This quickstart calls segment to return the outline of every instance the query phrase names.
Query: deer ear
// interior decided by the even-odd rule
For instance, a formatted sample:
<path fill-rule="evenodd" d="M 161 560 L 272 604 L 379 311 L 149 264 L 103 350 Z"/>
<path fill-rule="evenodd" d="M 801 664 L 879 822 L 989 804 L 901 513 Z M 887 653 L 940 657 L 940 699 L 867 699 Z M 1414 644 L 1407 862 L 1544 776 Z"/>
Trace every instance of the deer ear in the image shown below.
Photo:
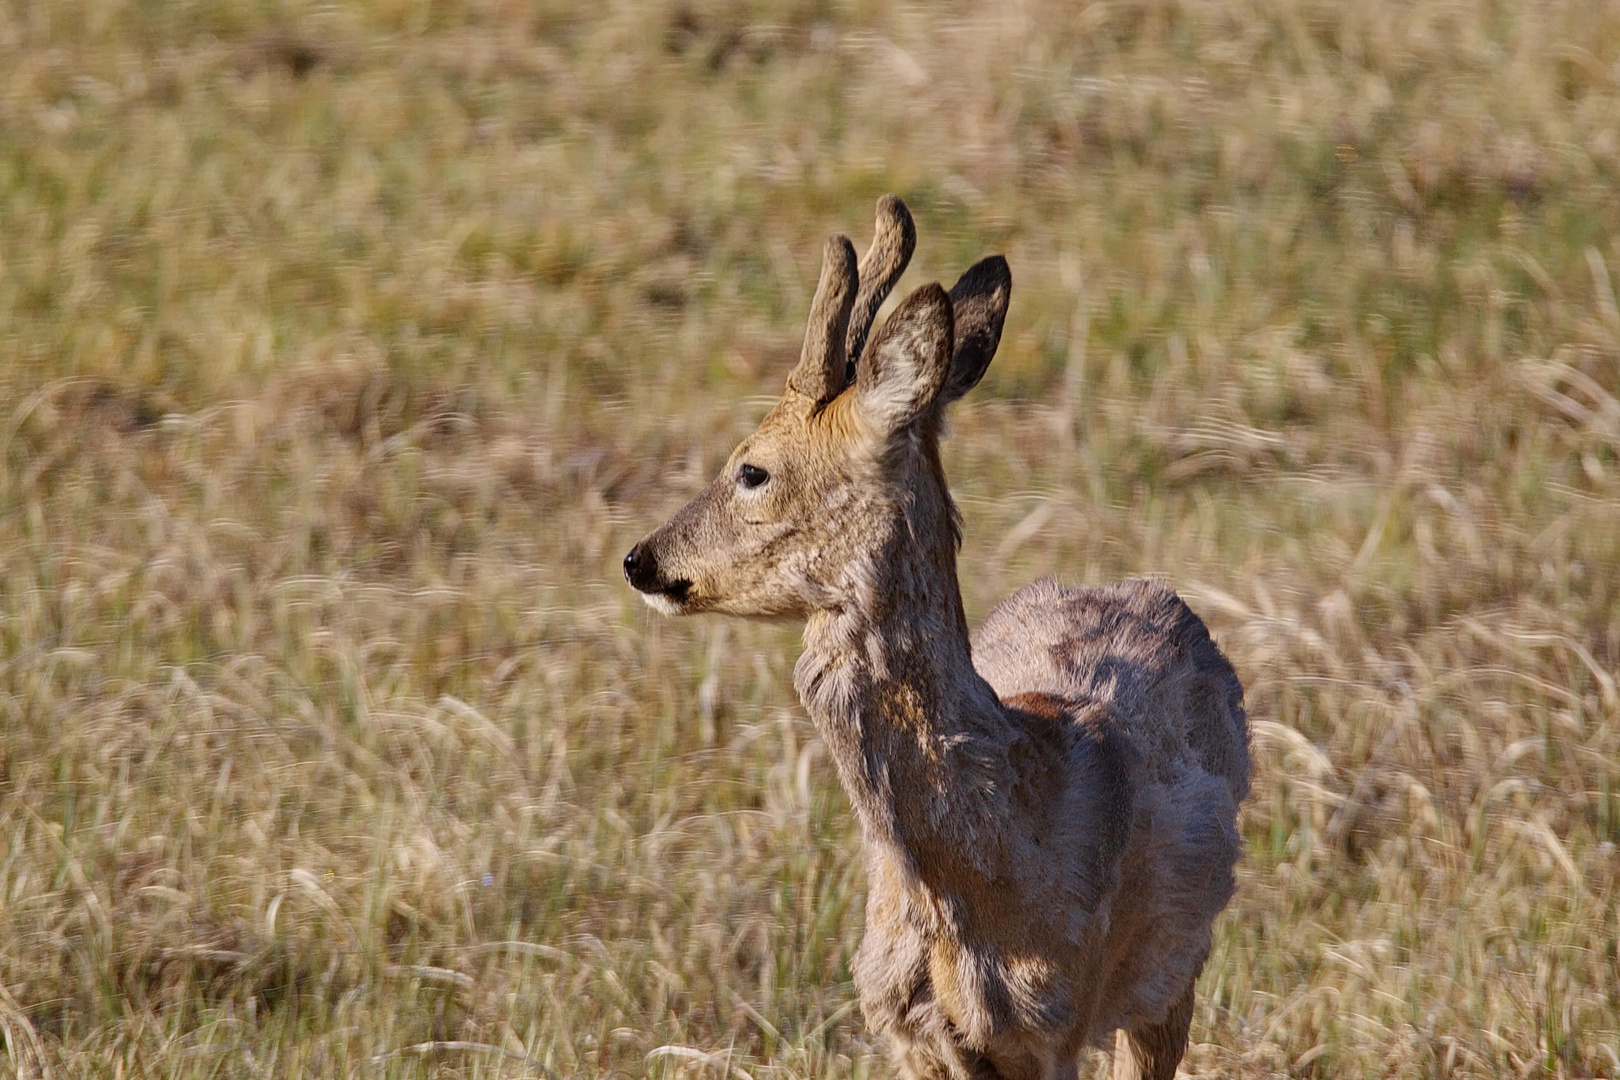
<path fill-rule="evenodd" d="M 866 350 L 857 370 L 856 392 L 859 409 L 884 433 L 895 432 L 918 418 L 933 406 L 946 380 L 953 354 L 954 324 L 951 299 L 937 282 L 916 289 L 892 312 Z"/>
<path fill-rule="evenodd" d="M 1006 260 L 1000 254 L 983 259 L 965 272 L 949 293 L 954 315 L 954 353 L 941 397 L 941 404 L 947 404 L 961 397 L 981 380 L 998 347 L 1010 299 L 1011 278 Z"/>

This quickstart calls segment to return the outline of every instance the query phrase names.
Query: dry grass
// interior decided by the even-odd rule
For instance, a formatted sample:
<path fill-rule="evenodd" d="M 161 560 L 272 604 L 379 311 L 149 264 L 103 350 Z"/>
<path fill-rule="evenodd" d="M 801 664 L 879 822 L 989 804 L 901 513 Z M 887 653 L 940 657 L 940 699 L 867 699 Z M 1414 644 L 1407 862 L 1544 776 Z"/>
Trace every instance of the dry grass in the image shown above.
<path fill-rule="evenodd" d="M 786 628 L 652 620 L 617 578 L 621 551 L 700 484 L 778 389 L 795 349 L 825 232 L 864 229 L 877 193 L 902 192 L 923 231 L 915 284 L 1003 249 L 1018 283 L 1002 356 L 956 417 L 946 463 L 966 513 L 970 613 L 1041 572 L 1078 582 L 1163 573 L 1205 614 L 1248 685 L 1260 783 L 1244 817 L 1249 856 L 1203 983 L 1187 1070 L 1194 1075 L 1594 1076 L 1620 1071 L 1620 8 L 1595 0 L 1508 5 L 1490 0 L 1129 0 L 924 9 L 790 0 L 588 5 L 470 0 L 263 1 L 0 0 L 0 1070 L 22 1076 L 863 1076 L 887 1070 L 859 1025 L 848 975 L 863 893 L 848 807 L 789 686 L 796 636 Z"/>

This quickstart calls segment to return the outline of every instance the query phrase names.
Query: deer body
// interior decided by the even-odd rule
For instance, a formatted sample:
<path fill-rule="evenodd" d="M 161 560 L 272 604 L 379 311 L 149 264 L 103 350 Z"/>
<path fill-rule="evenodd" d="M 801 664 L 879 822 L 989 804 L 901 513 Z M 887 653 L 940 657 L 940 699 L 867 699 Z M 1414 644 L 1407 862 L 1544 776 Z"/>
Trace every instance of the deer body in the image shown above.
<path fill-rule="evenodd" d="M 854 977 L 867 1024 L 886 1034 L 904 1075 L 918 1079 L 1074 1077 L 1080 1052 L 1120 1032 L 1115 1075 L 1171 1078 L 1184 1050 L 1194 982 L 1209 951 L 1211 922 L 1230 898 L 1239 846 L 1235 810 L 1248 790 L 1248 740 L 1239 682 L 1198 619 L 1170 590 L 1148 581 L 1080 591 L 1038 581 L 1004 601 L 970 640 L 956 573 L 958 524 L 937 456 L 942 408 L 977 383 L 997 346 L 1011 282 L 999 257 L 980 262 L 947 294 L 935 284 L 911 294 L 863 351 L 872 318 L 908 260 L 915 234 L 903 204 L 890 196 L 879 203 L 878 236 L 858 272 L 847 239 L 830 241 L 802 358 L 781 401 L 711 486 L 626 556 L 626 577 L 661 611 L 805 618 L 804 647 L 794 685 L 822 735 L 861 823 L 869 893 Z"/>

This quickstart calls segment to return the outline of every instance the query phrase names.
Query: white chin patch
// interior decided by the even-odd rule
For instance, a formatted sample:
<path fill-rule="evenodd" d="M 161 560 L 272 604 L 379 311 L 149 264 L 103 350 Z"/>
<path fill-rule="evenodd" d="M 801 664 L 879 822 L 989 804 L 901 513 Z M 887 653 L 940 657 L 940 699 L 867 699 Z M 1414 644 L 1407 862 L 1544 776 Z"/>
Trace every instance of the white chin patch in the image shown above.
<path fill-rule="evenodd" d="M 642 599 L 652 608 L 662 614 L 673 616 L 682 614 L 682 606 L 664 594 L 656 593 L 640 593 Z"/>

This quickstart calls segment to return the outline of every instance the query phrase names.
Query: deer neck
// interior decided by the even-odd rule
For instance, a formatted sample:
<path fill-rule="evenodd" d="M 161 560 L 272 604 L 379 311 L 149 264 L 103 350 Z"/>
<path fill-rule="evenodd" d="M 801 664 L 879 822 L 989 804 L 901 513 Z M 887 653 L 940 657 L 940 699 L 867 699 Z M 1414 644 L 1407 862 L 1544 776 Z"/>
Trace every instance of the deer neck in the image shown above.
<path fill-rule="evenodd" d="M 804 651 L 795 667 L 795 686 L 835 761 L 842 782 L 862 822 L 868 844 L 896 848 L 915 872 L 918 852 L 941 844 L 972 844 L 980 821 L 994 820 L 994 807 L 977 805 L 1006 790 L 996 779 L 1006 766 L 1007 721 L 995 693 L 972 667 L 969 637 L 956 576 L 954 539 L 947 535 L 935 550 L 920 549 L 906 534 L 877 568 L 857 574 L 844 605 L 814 613 L 806 624 Z"/>

